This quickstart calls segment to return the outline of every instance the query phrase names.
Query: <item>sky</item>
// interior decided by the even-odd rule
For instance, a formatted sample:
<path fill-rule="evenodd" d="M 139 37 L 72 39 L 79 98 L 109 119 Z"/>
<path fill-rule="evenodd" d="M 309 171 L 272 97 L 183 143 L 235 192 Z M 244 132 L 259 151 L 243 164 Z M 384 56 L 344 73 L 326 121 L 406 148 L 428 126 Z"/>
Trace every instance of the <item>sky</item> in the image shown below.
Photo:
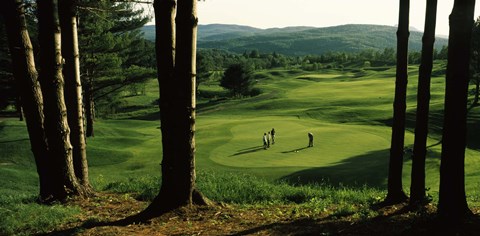
<path fill-rule="evenodd" d="M 393 26 L 397 24 L 398 20 L 398 16 L 399 0 L 206 0 L 204 1 L 199 1 L 197 6 L 199 21 L 200 24 L 214 24 L 212 23 L 247 25 L 259 28 L 271 28 L 293 26 L 305 26 L 324 27 L 348 24 L 367 24 L 388 25 Z M 449 28 L 448 23 L 448 17 L 453 6 L 453 0 L 438 0 L 436 35 L 448 35 Z M 426 0 L 410 0 L 410 25 L 423 32 L 424 24 L 425 10 Z M 480 14 L 480 3 L 476 3 L 475 18 Z"/>

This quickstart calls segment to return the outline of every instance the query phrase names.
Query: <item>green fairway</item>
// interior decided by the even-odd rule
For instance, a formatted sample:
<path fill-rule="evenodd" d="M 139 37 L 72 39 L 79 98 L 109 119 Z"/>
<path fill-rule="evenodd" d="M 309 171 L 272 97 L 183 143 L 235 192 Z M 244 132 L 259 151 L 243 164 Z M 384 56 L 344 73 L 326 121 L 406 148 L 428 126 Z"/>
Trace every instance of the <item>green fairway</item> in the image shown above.
<path fill-rule="evenodd" d="M 368 196 L 381 199 L 379 191 L 385 191 L 387 183 L 395 71 L 393 67 L 380 68 L 309 71 L 280 69 L 256 71 L 256 85 L 262 92 L 259 96 L 242 98 L 221 98 L 227 93 L 215 80 L 201 85 L 198 93 L 205 95 L 198 100 L 196 127 L 196 164 L 198 175 L 198 185 L 207 196 L 218 201 L 247 203 L 281 201 L 307 202 L 316 197 L 316 186 L 331 186 L 338 189 L 348 186 L 361 192 L 368 186 Z M 139 199 L 150 200 L 158 193 L 162 155 L 162 146 L 158 107 L 156 103 L 158 96 L 157 80 L 152 79 L 145 84 L 145 93 L 137 96 L 126 96 L 118 104 L 125 104 L 116 113 L 95 122 L 95 137 L 88 138 L 87 146 L 90 180 L 96 189 L 135 195 Z M 32 233 L 47 232 L 56 226 L 71 220 L 79 211 L 74 207 L 47 208 L 33 203 L 38 193 L 38 177 L 31 151 L 25 124 L 12 118 L 5 118 L 0 121 L 0 203 L 5 207 L 0 209 L 0 215 L 4 220 L 0 225 L 0 231 L 12 233 L 19 229 Z M 434 201 L 438 200 L 439 176 L 441 145 L 437 145 L 441 137 L 444 84 L 444 64 L 440 63 L 434 65 L 434 74 L 438 76 L 432 78 L 429 145 L 426 167 L 426 185 L 428 193 Z M 470 206 L 479 206 L 480 200 L 480 145 L 477 141 L 479 137 L 480 109 L 475 107 L 470 110 L 468 126 L 469 131 L 465 163 L 465 175 L 467 199 Z M 405 191 L 409 193 L 412 146 L 414 138 L 416 88 L 418 67 L 411 67 L 407 100 L 407 119 L 403 181 Z M 272 129 L 276 129 L 276 142 L 267 149 L 263 148 L 262 135 Z M 308 147 L 308 132 L 314 133 L 314 147 Z M 16 219 L 32 216 L 28 224 Z M 303 184 L 305 188 L 293 189 L 287 186 Z M 45 212 L 35 218 L 34 211 Z M 325 195 L 332 196 L 327 187 Z M 41 230 L 29 232 L 28 228 Z M 49 218 L 59 218 L 50 222 Z"/>
<path fill-rule="evenodd" d="M 211 152 L 210 157 L 213 161 L 226 166 L 243 167 L 310 167 L 327 166 L 341 161 L 349 157 L 364 153 L 384 147 L 388 147 L 388 130 L 376 127 L 330 124 L 325 124 L 319 121 L 286 117 L 276 117 L 272 116 L 253 119 L 244 119 L 233 122 L 229 128 L 229 137 L 226 137 L 225 142 L 217 147 Z M 264 132 L 268 132 L 270 126 L 276 128 L 276 143 L 266 150 L 263 149 L 261 138 Z M 307 132 L 313 132 L 315 147 L 308 148 Z M 363 136 L 361 140 L 356 139 Z"/>
<path fill-rule="evenodd" d="M 210 170 L 253 175 L 272 181 L 285 181 L 293 183 L 329 182 L 335 185 L 368 186 L 384 189 L 386 185 L 391 131 L 389 125 L 391 121 L 395 71 L 393 68 L 372 69 L 365 70 L 350 69 L 309 72 L 298 70 L 275 69 L 256 72 L 257 82 L 255 86 L 264 91 L 259 96 L 239 99 L 202 98 L 198 101 L 196 144 L 197 170 L 201 172 Z M 102 119 L 96 122 L 95 137 L 88 139 L 88 152 L 91 180 L 95 187 L 101 189 L 112 183 L 147 177 L 159 177 L 162 154 L 160 127 L 155 101 L 159 95 L 156 80 L 151 80 L 146 84 L 145 95 L 125 97 L 125 103 L 138 109 L 129 108 L 117 114 L 115 119 Z M 3 194 L 23 193 L 29 196 L 36 195 L 37 177 L 24 123 L 10 119 L 0 122 L 0 171 Z M 478 189 L 480 181 L 478 144 L 473 141 L 478 137 L 478 132 L 469 134 L 470 140 L 466 160 L 466 181 L 469 200 L 476 201 L 480 196 Z M 437 143 L 441 134 L 444 82 L 440 76 L 432 78 L 431 123 L 429 145 Z M 408 95 L 406 146 L 412 148 L 414 122 L 416 83 L 418 67 L 411 67 Z M 427 185 L 430 194 L 434 196 L 438 193 L 440 145 L 429 148 L 427 160 Z M 200 93 L 226 94 L 214 80 L 200 86 Z M 266 150 L 262 147 L 262 135 L 272 129 L 276 130 L 276 143 Z M 410 180 L 411 152 L 405 154 L 404 183 L 407 192 Z M 479 110 L 471 110 L 469 129 L 478 131 Z M 308 148 L 308 132 L 314 133 L 314 147 Z M 444 64 L 436 64 L 433 70 L 443 70 Z"/>
<path fill-rule="evenodd" d="M 302 183 L 327 180 L 335 184 L 360 185 L 364 184 L 381 188 L 385 188 L 388 164 L 391 129 L 388 124 L 391 122 L 395 74 L 394 68 L 383 68 L 379 70 L 367 70 L 360 72 L 354 70 L 311 72 L 300 72 L 296 70 L 277 70 L 256 72 L 260 79 L 257 84 L 264 92 L 261 96 L 239 100 L 231 100 L 220 103 L 208 103 L 199 110 L 197 143 L 198 150 L 197 155 L 199 167 L 207 169 L 213 165 L 218 169 L 250 173 L 274 180 L 285 180 Z M 436 144 L 441 136 L 444 81 L 442 75 L 432 78 L 430 136 L 428 145 Z M 418 67 L 410 67 L 407 114 L 407 128 L 405 146 L 411 149 L 413 145 L 414 118 Z M 427 159 L 427 186 L 433 197 L 438 193 L 440 145 L 430 147 Z M 467 188 L 473 199 L 477 195 L 475 189 L 479 182 L 469 176 L 477 176 L 475 170 L 477 150 L 467 150 L 466 164 L 467 177 Z M 275 127 L 277 134 L 277 143 L 267 150 L 262 149 L 262 134 Z M 407 152 L 405 156 L 404 177 L 405 190 L 409 191 L 411 160 L 411 153 Z M 307 148 L 307 132 L 315 133 L 315 147 Z M 479 112 L 475 109 L 471 111 L 471 130 L 478 122 L 475 114 Z M 434 73 L 444 70 L 444 63 L 435 64 Z M 474 145 L 474 137 L 468 145 Z"/>

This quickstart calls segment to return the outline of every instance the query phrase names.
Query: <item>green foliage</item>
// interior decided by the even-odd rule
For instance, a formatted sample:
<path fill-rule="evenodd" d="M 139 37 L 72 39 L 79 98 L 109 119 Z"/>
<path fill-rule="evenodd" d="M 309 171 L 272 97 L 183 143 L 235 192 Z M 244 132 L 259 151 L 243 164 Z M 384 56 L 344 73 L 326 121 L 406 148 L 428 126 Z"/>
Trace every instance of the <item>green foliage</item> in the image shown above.
<path fill-rule="evenodd" d="M 475 21 L 472 33 L 472 42 L 470 66 L 470 78 L 471 82 L 475 87 L 471 90 L 470 94 L 473 94 L 474 96 L 472 104 L 474 105 L 478 105 L 479 98 L 480 94 L 480 53 L 480 17 Z"/>
<path fill-rule="evenodd" d="M 14 88 L 14 81 L 12 72 L 10 55 L 8 45 L 6 34 L 5 22 L 2 16 L 0 16 L 0 110 L 3 110 L 15 102 L 16 98 L 16 94 Z"/>
<path fill-rule="evenodd" d="M 370 61 L 370 66 L 379 67 L 377 66 L 395 65 L 396 58 L 395 51 L 395 27 L 370 25 L 348 25 L 324 28 L 302 27 L 290 27 L 278 29 L 271 29 L 263 30 L 250 27 L 213 24 L 215 25 L 199 25 L 199 40 L 198 69 L 197 73 L 200 84 L 208 80 L 208 72 L 222 70 L 233 64 L 240 63 L 248 63 L 256 70 L 274 68 L 301 68 L 305 70 L 314 71 L 326 68 L 337 68 L 363 65 L 365 61 Z M 418 64 L 420 58 L 421 40 L 422 34 L 412 30 L 410 46 L 411 51 L 409 58 L 411 64 Z M 446 59 L 446 48 L 447 40 L 443 38 L 437 38 L 435 45 L 439 51 L 435 50 L 434 59 Z M 146 26 L 142 29 L 148 39 L 153 40 L 149 35 L 153 35 L 154 26 Z"/>
<path fill-rule="evenodd" d="M 223 76 L 220 82 L 220 86 L 221 86 L 227 89 L 231 92 L 233 96 L 242 96 L 250 95 L 252 89 L 254 76 L 253 78 L 253 70 L 247 64 L 241 63 L 243 64 L 234 64 L 228 67 Z"/>
<path fill-rule="evenodd" d="M 96 108 L 103 114 L 110 114 L 115 113 L 125 104 L 116 102 L 129 85 L 134 88 L 133 84 L 137 84 L 155 76 L 155 55 L 154 44 L 144 39 L 139 29 L 150 19 L 144 15 L 142 10 L 134 7 L 133 3 L 118 3 L 107 1 L 87 1 L 81 3 L 89 7 L 79 8 L 79 40 L 82 80 L 83 86 L 93 92 L 93 98 L 97 104 Z"/>
<path fill-rule="evenodd" d="M 435 58 L 438 59 L 446 60 L 448 57 L 448 47 L 447 45 L 443 45 L 440 51 L 436 54 Z"/>

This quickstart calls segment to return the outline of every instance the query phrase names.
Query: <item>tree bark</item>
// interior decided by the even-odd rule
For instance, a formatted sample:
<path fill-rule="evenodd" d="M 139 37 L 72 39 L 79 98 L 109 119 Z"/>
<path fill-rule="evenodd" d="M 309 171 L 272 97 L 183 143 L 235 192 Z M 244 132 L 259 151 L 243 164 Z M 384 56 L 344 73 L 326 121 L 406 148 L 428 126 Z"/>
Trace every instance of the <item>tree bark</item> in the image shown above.
<path fill-rule="evenodd" d="M 24 114 L 21 102 L 21 96 L 19 95 L 16 96 L 15 104 L 15 108 L 18 115 L 19 121 L 23 121 L 24 119 Z M 21 85 L 17 83 L 17 86 L 19 86 Z"/>
<path fill-rule="evenodd" d="M 176 192 L 174 183 L 175 175 L 175 171 L 172 166 L 176 156 L 175 149 L 175 142 L 172 136 L 175 132 L 174 124 L 176 119 L 172 111 L 177 105 L 174 98 L 175 94 L 176 81 L 174 76 L 175 60 L 175 48 L 176 44 L 175 23 L 174 21 L 177 4 L 175 0 L 156 0 L 154 3 L 157 30 L 156 33 L 156 51 L 158 74 L 158 79 L 160 90 L 160 102 L 159 104 L 161 120 L 162 144 L 163 153 L 162 166 L 162 185 L 158 195 L 152 204 L 158 205 L 156 208 L 160 209 L 160 206 L 171 204 L 172 209 L 177 207 L 182 203 L 176 203 L 176 196 L 167 194 L 170 192 Z"/>
<path fill-rule="evenodd" d="M 71 131 L 70 135 L 70 139 L 73 149 L 73 162 L 75 174 L 82 187 L 88 192 L 92 192 L 92 188 L 89 182 L 88 173 L 88 165 L 86 151 L 86 143 L 84 126 L 82 88 L 80 77 L 80 65 L 78 44 L 77 23 L 76 8 L 74 0 L 63 0 L 59 2 L 59 13 L 62 36 L 62 54 L 65 60 L 65 64 L 63 68 L 63 74 L 65 78 L 65 100 L 67 109 L 68 123 Z"/>
<path fill-rule="evenodd" d="M 440 183 L 438 213 L 448 222 L 456 222 L 465 218 L 470 212 L 467 204 L 465 190 L 464 168 L 466 140 L 467 105 L 468 95 L 469 68 L 471 41 L 475 0 L 455 0 L 452 12 L 449 18 L 450 22 L 448 60 L 446 78 L 446 84 L 443 137 L 440 173 Z"/>
<path fill-rule="evenodd" d="M 179 1 L 176 19 L 176 42 L 175 61 L 174 76 L 176 81 L 174 98 L 178 105 L 171 107 L 172 117 L 178 117 L 173 126 L 177 132 L 170 134 L 174 142 L 174 156 L 178 157 L 163 163 L 167 165 L 165 169 L 172 173 L 167 174 L 171 176 L 170 183 L 175 186 L 174 190 L 178 196 L 177 200 L 179 204 L 189 206 L 193 204 L 192 198 L 195 187 L 196 174 L 195 173 L 195 124 L 196 114 L 195 110 L 196 106 L 196 58 L 197 28 L 198 22 L 196 6 L 197 0 L 191 0 L 187 1 Z M 172 167 L 178 171 L 172 171 Z M 163 171 L 161 175 L 166 175 Z"/>
<path fill-rule="evenodd" d="M 47 164 L 51 165 L 51 172 L 47 173 L 51 178 L 51 183 L 48 184 L 52 186 L 51 200 L 57 200 L 64 201 L 68 196 L 77 195 L 83 195 L 84 193 L 77 180 L 74 173 L 72 155 L 72 147 L 70 141 L 70 130 L 68 124 L 64 95 L 64 81 L 62 73 L 63 60 L 61 52 L 61 37 L 58 12 L 58 0 L 37 0 L 38 11 L 39 33 L 39 42 L 42 50 L 41 55 L 40 65 L 42 69 L 39 75 L 44 101 L 45 127 L 45 132 L 49 148 L 51 161 Z"/>
<path fill-rule="evenodd" d="M 428 124 L 431 74 L 433 63 L 433 55 L 435 36 L 436 17 L 437 5 L 437 0 L 427 0 L 424 34 L 422 40 L 422 50 L 421 63 L 419 71 L 417 98 L 416 125 L 415 130 L 415 136 L 412 163 L 410 194 L 410 205 L 425 203 L 426 198 L 425 185 L 425 164 L 427 149 Z"/>
<path fill-rule="evenodd" d="M 408 64 L 408 48 L 409 26 L 409 0 L 400 0 L 399 21 L 397 33 L 397 66 L 396 75 L 395 94 L 393 108 L 393 120 L 389 167 L 388 184 L 388 193 L 385 202 L 390 203 L 396 203 L 406 201 L 407 197 L 403 190 L 402 181 L 403 158 L 403 154 L 405 130 L 406 97 L 408 78 L 407 68 Z"/>
<path fill-rule="evenodd" d="M 155 0 L 154 4 L 156 20 L 156 48 L 158 75 L 160 90 L 160 108 L 163 155 L 162 166 L 162 183 L 159 193 L 149 206 L 141 213 L 123 220 L 120 224 L 129 223 L 133 221 L 144 221 L 183 206 L 189 207 L 195 204 L 206 204 L 210 203 L 195 188 L 195 89 L 196 35 L 197 29 L 196 0 L 179 1 L 176 17 L 176 25 L 174 21 L 176 5 L 176 0 Z"/>
<path fill-rule="evenodd" d="M 163 154 L 162 165 L 162 185 L 159 193 L 152 204 L 155 204 L 159 214 L 165 206 L 169 205 L 171 209 L 164 209 L 167 211 L 189 203 L 185 201 L 185 197 L 189 197 L 188 193 L 185 195 L 183 190 L 176 189 L 179 187 L 183 189 L 183 180 L 176 185 L 175 182 L 179 174 L 184 174 L 185 170 L 177 169 L 176 163 L 176 159 L 186 159 L 177 150 L 179 147 L 178 141 L 174 137 L 179 135 L 180 130 L 176 131 L 180 119 L 176 119 L 175 106 L 183 106 L 175 97 L 179 87 L 179 78 L 175 77 L 176 36 L 175 27 L 175 20 L 174 22 L 177 1 L 171 0 L 154 0 L 155 15 L 159 17 L 156 22 L 158 31 L 156 37 L 158 78 L 160 90 L 160 105 L 161 125 Z"/>
<path fill-rule="evenodd" d="M 33 49 L 27 29 L 24 8 L 22 0 L 7 0 L 2 8 L 2 12 L 5 17 L 7 33 L 12 60 L 14 77 L 17 80 L 18 90 L 20 94 L 25 115 L 26 123 L 32 151 L 35 161 L 39 177 L 40 197 L 41 201 L 47 198 L 50 194 L 50 182 L 48 174 L 50 171 L 48 164 L 48 151 L 44 128 L 43 100 L 37 72 L 35 64 Z"/>

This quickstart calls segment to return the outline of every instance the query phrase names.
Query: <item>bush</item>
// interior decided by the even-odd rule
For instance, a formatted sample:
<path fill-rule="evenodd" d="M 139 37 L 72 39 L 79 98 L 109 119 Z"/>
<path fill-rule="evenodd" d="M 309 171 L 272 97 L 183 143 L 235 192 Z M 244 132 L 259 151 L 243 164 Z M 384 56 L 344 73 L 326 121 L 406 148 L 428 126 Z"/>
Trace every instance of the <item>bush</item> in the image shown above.
<path fill-rule="evenodd" d="M 229 66 L 225 72 L 220 82 L 220 85 L 231 92 L 233 96 L 249 95 L 252 89 L 254 78 L 253 71 L 248 65 L 244 64 L 234 64 Z"/>
<path fill-rule="evenodd" d="M 249 94 L 247 95 L 254 97 L 252 96 L 257 96 L 261 94 L 262 92 L 262 90 L 258 88 L 252 88 L 249 92 Z"/>

